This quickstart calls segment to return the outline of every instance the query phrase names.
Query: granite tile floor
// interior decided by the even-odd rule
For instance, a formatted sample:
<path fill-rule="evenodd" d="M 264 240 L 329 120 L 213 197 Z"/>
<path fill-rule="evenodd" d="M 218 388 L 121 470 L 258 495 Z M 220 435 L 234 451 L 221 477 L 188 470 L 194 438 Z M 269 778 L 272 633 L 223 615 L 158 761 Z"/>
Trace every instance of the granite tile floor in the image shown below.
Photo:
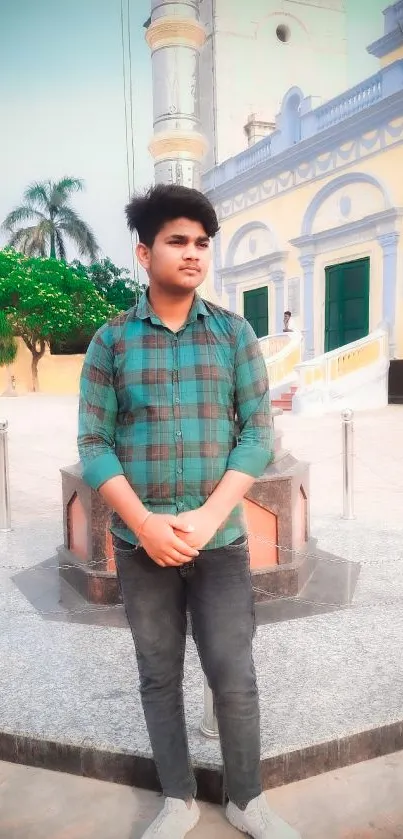
<path fill-rule="evenodd" d="M 311 461 L 311 490 L 312 532 L 317 541 L 317 550 L 347 563 L 360 563 L 360 575 L 352 574 L 353 598 L 351 607 L 306 614 L 303 609 L 291 619 L 287 610 L 268 625 L 259 627 L 254 648 L 261 698 L 263 756 L 267 758 L 330 741 L 338 742 L 351 735 L 403 721 L 403 663 L 401 652 L 403 620 L 402 407 L 392 406 L 382 411 L 355 416 L 355 483 L 356 521 L 341 520 L 341 429 L 338 415 L 312 419 L 284 415 L 277 420 L 284 430 L 284 442 L 297 457 Z M 137 674 L 131 638 L 120 607 L 90 609 L 55 578 L 55 548 L 62 540 L 60 467 L 77 461 L 75 438 L 77 403 L 76 398 L 34 395 L 12 399 L 0 398 L 0 416 L 8 418 L 13 521 L 13 532 L 0 535 L 0 657 L 3 692 L 0 707 L 0 731 L 148 756 L 150 749 L 137 693 Z M 193 643 L 189 639 L 186 664 L 185 691 L 191 752 L 196 764 L 214 767 L 221 765 L 218 744 L 200 735 L 203 681 Z M 306 601 L 315 595 L 306 590 Z"/>

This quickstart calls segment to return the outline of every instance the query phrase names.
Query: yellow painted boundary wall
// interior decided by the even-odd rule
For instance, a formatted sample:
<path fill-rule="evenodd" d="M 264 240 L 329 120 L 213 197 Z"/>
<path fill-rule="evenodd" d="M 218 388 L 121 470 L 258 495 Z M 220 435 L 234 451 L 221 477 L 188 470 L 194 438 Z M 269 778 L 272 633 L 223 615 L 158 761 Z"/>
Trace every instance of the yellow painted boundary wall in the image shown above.
<path fill-rule="evenodd" d="M 52 355 L 48 349 L 38 365 L 39 387 L 39 392 L 58 395 L 76 395 L 79 391 L 79 381 L 84 358 L 84 355 Z M 0 367 L 0 396 L 10 386 L 11 376 L 14 376 L 16 392 L 21 394 L 32 391 L 32 383 L 31 366 L 32 356 L 22 339 L 18 338 L 18 352 L 15 362 L 8 368 Z"/>

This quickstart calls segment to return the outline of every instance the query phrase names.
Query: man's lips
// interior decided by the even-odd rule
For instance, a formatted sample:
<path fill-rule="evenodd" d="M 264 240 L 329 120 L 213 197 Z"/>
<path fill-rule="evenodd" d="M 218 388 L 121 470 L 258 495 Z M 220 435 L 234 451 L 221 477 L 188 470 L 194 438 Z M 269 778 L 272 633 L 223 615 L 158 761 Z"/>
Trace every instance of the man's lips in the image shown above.
<path fill-rule="evenodd" d="M 180 268 L 181 271 L 185 271 L 189 273 L 200 273 L 200 268 L 196 266 L 184 266 Z"/>

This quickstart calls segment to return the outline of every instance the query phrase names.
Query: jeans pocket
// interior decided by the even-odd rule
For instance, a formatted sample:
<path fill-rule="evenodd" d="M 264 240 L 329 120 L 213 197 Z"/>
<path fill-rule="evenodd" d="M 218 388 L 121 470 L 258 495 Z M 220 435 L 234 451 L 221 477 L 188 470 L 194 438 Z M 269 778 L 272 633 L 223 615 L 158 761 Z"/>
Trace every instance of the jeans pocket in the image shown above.
<path fill-rule="evenodd" d="M 231 543 L 225 547 L 225 551 L 231 552 L 244 551 L 248 548 L 248 541 L 247 537 L 239 537 L 241 538 L 234 541 L 236 542 Z"/>
<path fill-rule="evenodd" d="M 114 534 L 112 534 L 112 542 L 114 550 L 120 554 L 130 554 L 137 550 L 138 546 L 130 543 L 122 539 Z"/>

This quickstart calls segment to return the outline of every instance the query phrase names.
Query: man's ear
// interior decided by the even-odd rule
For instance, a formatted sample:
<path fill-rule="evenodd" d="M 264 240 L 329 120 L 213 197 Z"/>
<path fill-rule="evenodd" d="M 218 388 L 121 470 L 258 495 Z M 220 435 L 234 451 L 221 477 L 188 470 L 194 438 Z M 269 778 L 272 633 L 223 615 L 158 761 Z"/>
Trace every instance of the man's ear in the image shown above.
<path fill-rule="evenodd" d="M 136 255 L 139 262 L 146 271 L 148 270 L 150 263 L 150 250 L 147 246 L 140 242 L 136 247 Z"/>

